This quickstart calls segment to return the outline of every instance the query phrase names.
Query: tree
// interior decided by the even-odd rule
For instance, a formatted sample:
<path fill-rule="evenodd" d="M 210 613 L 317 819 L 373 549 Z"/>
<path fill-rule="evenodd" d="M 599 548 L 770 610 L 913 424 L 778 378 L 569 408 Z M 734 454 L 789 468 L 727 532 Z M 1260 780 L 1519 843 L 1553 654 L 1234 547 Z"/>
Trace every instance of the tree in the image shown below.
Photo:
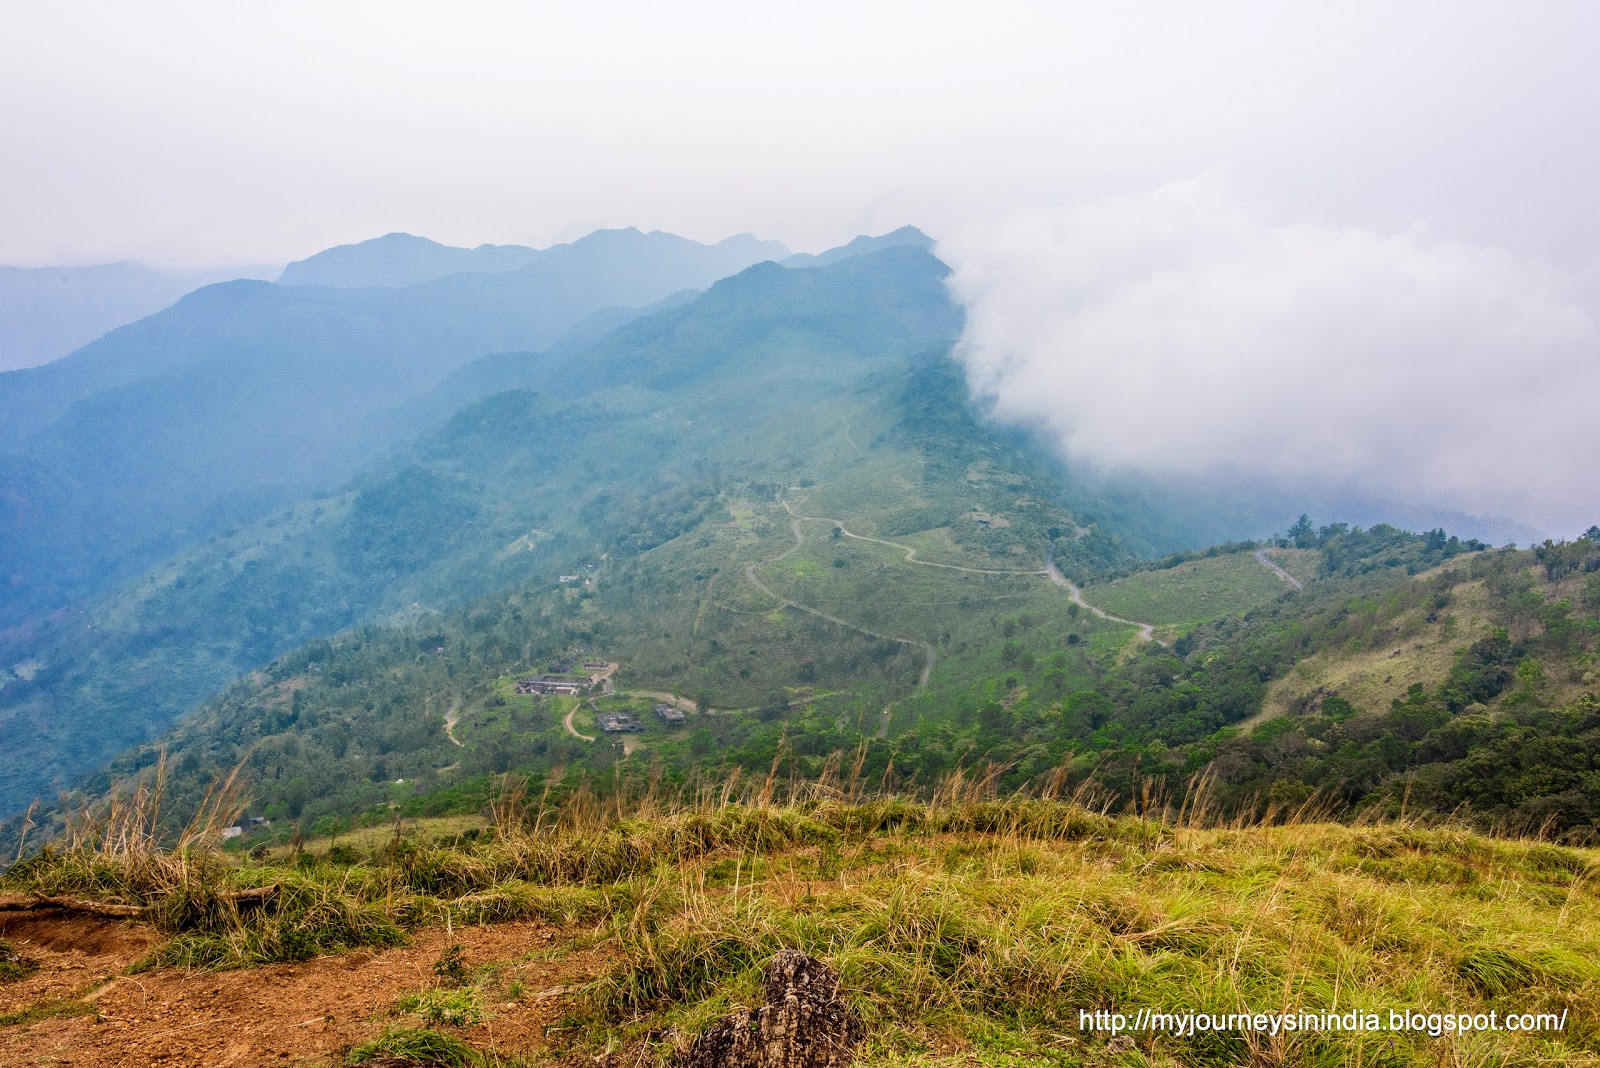
<path fill-rule="evenodd" d="M 1590 526 L 1580 537 L 1595 543 L 1600 543 L 1600 524 Z"/>
<path fill-rule="evenodd" d="M 1288 532 L 1288 536 L 1298 548 L 1308 548 L 1313 546 L 1315 542 L 1315 528 L 1307 513 L 1302 513 Z"/>

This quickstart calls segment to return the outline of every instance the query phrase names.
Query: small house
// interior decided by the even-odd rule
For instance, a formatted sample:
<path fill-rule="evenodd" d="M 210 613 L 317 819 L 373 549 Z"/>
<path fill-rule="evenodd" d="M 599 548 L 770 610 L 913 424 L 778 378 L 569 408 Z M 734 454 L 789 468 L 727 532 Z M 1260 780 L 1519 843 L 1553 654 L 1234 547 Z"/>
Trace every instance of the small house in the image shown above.
<path fill-rule="evenodd" d="M 636 720 L 628 713 L 612 713 L 600 715 L 597 722 L 601 730 L 608 733 L 616 733 L 639 732 L 643 731 L 643 725 Z"/>

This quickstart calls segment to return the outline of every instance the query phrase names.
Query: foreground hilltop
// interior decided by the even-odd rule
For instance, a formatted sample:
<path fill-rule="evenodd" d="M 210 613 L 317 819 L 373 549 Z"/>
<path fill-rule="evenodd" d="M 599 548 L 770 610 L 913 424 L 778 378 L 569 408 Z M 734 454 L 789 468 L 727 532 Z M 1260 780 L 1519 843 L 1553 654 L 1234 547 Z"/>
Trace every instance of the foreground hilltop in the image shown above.
<path fill-rule="evenodd" d="M 783 949 L 800 949 L 837 970 L 846 1007 L 864 1023 L 863 1063 L 1119 1065 L 1600 1063 L 1600 902 L 1593 884 L 1600 853 L 1399 823 L 1360 827 L 1304 822 L 1216 827 L 1194 816 L 1108 817 L 1070 801 L 993 797 L 984 784 L 952 778 L 932 801 L 854 800 L 849 772 L 816 792 L 840 798 L 764 803 L 775 783 L 754 783 L 742 804 L 709 786 L 695 805 L 632 801 L 623 819 L 581 790 L 559 808 L 539 807 L 518 791 L 500 795 L 490 827 L 414 828 L 226 860 L 197 841 L 183 854 L 153 850 L 137 825 L 149 813 L 128 809 L 73 845 L 17 866 L 4 879 L 10 981 L 0 988 L 0 1060 L 5 1063 L 420 1064 L 669 1062 L 732 1008 L 758 1005 L 761 969 Z M 1188 1034 L 1137 1026 L 1140 1013 L 1304 1014 L 1294 1032 L 1219 1030 Z M 1483 1030 L 1429 1032 L 1429 1014 L 1480 1016 Z M 78 898 L 67 907 L 13 911 L 42 894 Z M 1306 1029 L 1331 1014 L 1356 1021 L 1354 1029 Z M 95 917 L 110 902 L 139 915 L 130 920 Z M 557 779 L 539 786 L 546 798 L 571 792 Z"/>

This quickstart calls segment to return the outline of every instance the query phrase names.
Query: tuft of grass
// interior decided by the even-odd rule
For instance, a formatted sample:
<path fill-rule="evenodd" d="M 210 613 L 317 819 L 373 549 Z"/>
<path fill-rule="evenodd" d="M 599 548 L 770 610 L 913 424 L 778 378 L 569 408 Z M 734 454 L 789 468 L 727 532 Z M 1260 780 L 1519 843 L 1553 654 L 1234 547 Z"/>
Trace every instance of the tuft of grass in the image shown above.
<path fill-rule="evenodd" d="M 393 1028 L 385 1030 L 377 1039 L 353 1047 L 346 1053 L 346 1063 L 353 1066 L 388 1057 L 431 1068 L 482 1068 L 493 1063 L 488 1057 L 460 1039 L 431 1028 Z"/>
<path fill-rule="evenodd" d="M 459 942 L 448 946 L 443 950 L 439 958 L 434 962 L 433 969 L 436 976 L 442 983 L 452 986 L 464 986 L 470 981 L 471 976 L 464 959 L 464 948 Z"/>
<path fill-rule="evenodd" d="M 361 886 L 327 882 L 298 873 L 298 879 L 284 873 L 275 907 L 246 915 L 226 916 L 216 923 L 182 931 L 134 966 L 139 970 L 160 966 L 235 968 L 282 961 L 308 960 L 319 955 L 361 948 L 384 949 L 404 944 L 408 938 L 381 899 L 367 899 Z"/>
<path fill-rule="evenodd" d="M 46 1019 L 97 1015 L 96 1006 L 80 1000 L 67 998 L 48 999 L 35 1005 L 0 1016 L 0 1026 L 10 1026 L 29 1025 Z"/>
<path fill-rule="evenodd" d="M 429 1026 L 467 1027 L 482 1022 L 487 1018 L 480 991 L 476 988 L 464 987 L 436 988 L 405 995 L 395 1005 L 395 1012 L 417 1014 Z"/>
<path fill-rule="evenodd" d="M 9 940 L 0 937 L 0 983 L 16 982 L 28 976 L 38 969 L 38 963 L 19 952 Z"/>

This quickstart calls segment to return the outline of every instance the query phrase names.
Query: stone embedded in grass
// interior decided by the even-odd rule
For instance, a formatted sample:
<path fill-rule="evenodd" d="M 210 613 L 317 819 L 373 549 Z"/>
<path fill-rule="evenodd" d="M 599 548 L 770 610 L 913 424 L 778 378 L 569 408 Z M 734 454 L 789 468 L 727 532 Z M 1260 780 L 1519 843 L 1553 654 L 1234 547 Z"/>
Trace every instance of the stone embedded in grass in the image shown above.
<path fill-rule="evenodd" d="M 746 1009 L 736 1010 L 700 1035 L 679 1060 L 680 1068 L 842 1068 L 849 1064 L 865 1030 L 861 1020 L 839 995 L 839 976 L 831 967 L 799 951 L 782 950 L 771 960 L 763 974 L 764 1005 L 753 1013 Z"/>

